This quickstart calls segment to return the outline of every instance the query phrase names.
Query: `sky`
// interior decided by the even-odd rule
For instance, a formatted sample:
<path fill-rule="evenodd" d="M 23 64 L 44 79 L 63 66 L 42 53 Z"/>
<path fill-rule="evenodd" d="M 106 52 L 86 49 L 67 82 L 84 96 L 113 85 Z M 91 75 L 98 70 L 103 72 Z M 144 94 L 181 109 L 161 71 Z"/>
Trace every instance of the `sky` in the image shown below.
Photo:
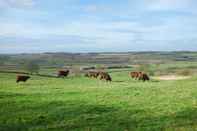
<path fill-rule="evenodd" d="M 30 53 L 53 52 L 117 52 L 140 51 L 197 51 L 197 0 L 0 0 L 0 53 Z"/>

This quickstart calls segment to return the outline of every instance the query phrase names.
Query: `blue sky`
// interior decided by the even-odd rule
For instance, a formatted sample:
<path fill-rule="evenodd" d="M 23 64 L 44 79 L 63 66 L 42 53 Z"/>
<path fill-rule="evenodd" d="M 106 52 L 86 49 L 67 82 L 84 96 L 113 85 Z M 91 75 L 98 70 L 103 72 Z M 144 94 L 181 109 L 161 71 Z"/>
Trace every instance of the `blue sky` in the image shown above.
<path fill-rule="evenodd" d="M 114 51 L 118 52 L 129 51 L 171 51 L 186 50 L 197 51 L 197 0 L 0 0 L 0 53 L 23 53 L 52 52 L 99 52 Z"/>

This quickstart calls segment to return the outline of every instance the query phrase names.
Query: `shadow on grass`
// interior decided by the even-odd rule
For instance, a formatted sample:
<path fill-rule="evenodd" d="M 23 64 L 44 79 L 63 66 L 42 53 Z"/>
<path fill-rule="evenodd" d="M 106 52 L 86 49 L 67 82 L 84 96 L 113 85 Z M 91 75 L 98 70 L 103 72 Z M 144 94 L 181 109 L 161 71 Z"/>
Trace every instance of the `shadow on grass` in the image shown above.
<path fill-rule="evenodd" d="M 9 110 L 5 110 L 3 114 L 0 114 L 0 131 L 6 131 L 10 130 L 14 131 L 16 130 L 20 131 L 33 130 L 64 130 L 68 131 L 73 130 L 98 130 L 107 131 L 114 130 L 112 131 L 139 130 L 146 130 L 154 131 L 163 130 L 167 128 L 188 127 L 197 124 L 197 110 L 193 109 L 185 109 L 181 111 L 171 115 L 167 115 L 154 117 L 149 114 L 147 110 L 144 110 L 132 108 L 127 109 L 119 108 L 115 106 L 111 106 L 95 104 L 89 104 L 83 101 L 76 101 L 62 101 L 44 102 L 40 103 L 36 102 L 23 106 L 19 105 L 14 107 L 6 107 L 9 108 L 17 108 L 17 111 L 13 117 L 9 114 Z"/>
<path fill-rule="evenodd" d="M 119 80 L 114 80 L 116 81 L 112 81 L 118 83 L 123 83 L 127 81 Z"/>

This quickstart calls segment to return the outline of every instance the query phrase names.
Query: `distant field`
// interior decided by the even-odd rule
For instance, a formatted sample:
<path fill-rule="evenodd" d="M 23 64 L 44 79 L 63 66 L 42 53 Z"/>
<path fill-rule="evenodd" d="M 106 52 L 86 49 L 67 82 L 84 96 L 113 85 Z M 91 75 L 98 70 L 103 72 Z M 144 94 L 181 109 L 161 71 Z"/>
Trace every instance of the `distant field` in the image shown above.
<path fill-rule="evenodd" d="M 109 53 L 106 52 L 102 53 L 52 53 L 30 54 L 14 54 L 0 55 L 0 71 L 26 71 L 24 65 L 30 61 L 33 61 L 41 67 L 39 73 L 44 74 L 54 75 L 58 70 L 67 67 L 79 67 L 86 66 L 98 68 L 98 67 L 123 66 L 132 66 L 132 70 L 141 70 L 137 67 L 143 66 L 147 69 L 143 70 L 151 75 L 184 74 L 193 75 L 197 74 L 197 52 L 131 52 Z M 121 69 L 119 70 L 129 70 L 127 69 Z"/>
<path fill-rule="evenodd" d="M 121 72 L 115 72 L 111 73 L 113 81 L 111 83 L 82 77 L 71 77 L 63 79 L 38 77 L 34 76 L 26 83 L 15 84 L 15 74 L 10 74 L 0 73 L 0 131 L 17 131 L 35 130 L 39 131 L 46 130 L 87 131 L 131 131 L 136 130 L 143 131 L 155 131 L 164 130 L 175 131 L 173 130 L 183 131 L 197 130 L 197 77 L 195 76 L 188 79 L 175 81 L 164 81 L 152 80 L 149 82 L 141 82 L 133 80 L 128 77 L 128 71 L 123 71 Z"/>

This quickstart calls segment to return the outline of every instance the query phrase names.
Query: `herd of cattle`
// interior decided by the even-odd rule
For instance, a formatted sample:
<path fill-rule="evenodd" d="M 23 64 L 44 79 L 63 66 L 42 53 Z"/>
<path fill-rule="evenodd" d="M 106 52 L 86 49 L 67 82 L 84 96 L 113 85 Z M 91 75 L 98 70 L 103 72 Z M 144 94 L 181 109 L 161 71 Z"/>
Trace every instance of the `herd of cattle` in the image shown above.
<path fill-rule="evenodd" d="M 112 81 L 112 79 L 110 75 L 109 74 L 109 73 L 101 71 L 90 71 L 84 74 L 86 75 L 83 76 L 90 78 L 99 78 L 100 80 L 111 81 Z M 132 78 L 137 80 L 148 81 L 150 80 L 149 76 L 145 73 L 141 72 L 131 72 L 130 71 L 129 76 Z M 26 82 L 29 78 L 30 80 L 30 76 L 26 75 L 17 75 L 16 81 L 17 83 L 22 82 Z M 70 71 L 68 70 L 59 70 L 57 74 L 57 77 L 61 77 L 63 78 L 68 76 Z"/>

